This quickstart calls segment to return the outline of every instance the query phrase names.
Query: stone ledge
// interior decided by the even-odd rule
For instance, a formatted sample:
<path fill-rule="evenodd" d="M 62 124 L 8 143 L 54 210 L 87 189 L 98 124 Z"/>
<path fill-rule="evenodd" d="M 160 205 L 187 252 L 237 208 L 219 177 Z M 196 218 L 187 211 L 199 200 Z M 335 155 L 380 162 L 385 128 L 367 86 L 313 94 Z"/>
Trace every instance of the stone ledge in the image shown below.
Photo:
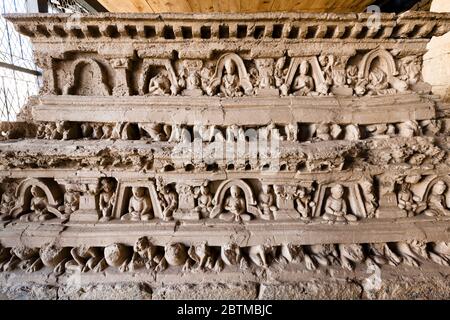
<path fill-rule="evenodd" d="M 414 218 L 389 219 L 368 219 L 349 225 L 331 225 L 322 223 L 321 219 L 311 223 L 307 224 L 298 220 L 284 221 L 269 221 L 257 220 L 241 224 L 224 222 L 219 220 L 206 219 L 197 221 L 185 221 L 181 223 L 157 221 L 129 223 L 120 220 L 107 223 L 76 223 L 70 222 L 65 225 L 60 225 L 59 219 L 53 225 L 51 221 L 45 224 L 17 222 L 4 226 L 0 234 L 1 243 L 6 247 L 25 245 L 37 247 L 50 243 L 56 239 L 61 246 L 106 246 L 116 242 L 132 246 L 140 236 L 150 236 L 154 245 L 164 245 L 169 242 L 176 241 L 188 244 L 200 243 L 207 238 L 209 246 L 219 246 L 228 241 L 234 239 L 241 246 L 250 246 L 263 244 L 272 245 L 280 245 L 286 243 L 305 245 L 325 243 L 375 243 L 404 241 L 414 239 L 428 242 L 433 241 L 450 241 L 450 217 L 437 219 L 422 217 Z"/>
<path fill-rule="evenodd" d="M 248 97 L 229 99 L 214 97 L 186 97 L 178 96 L 174 97 L 136 96 L 127 97 L 59 96 L 44 96 L 39 98 L 39 104 L 32 106 L 32 113 L 34 121 L 59 121 L 64 120 L 85 122 L 88 114 L 89 121 L 96 122 L 121 122 L 125 118 L 129 122 L 151 122 L 214 125 L 263 125 L 271 122 L 282 123 L 303 122 L 301 123 L 329 122 L 340 124 L 357 123 L 361 125 L 386 122 L 386 118 L 391 122 L 397 122 L 430 119 L 435 117 L 435 103 L 427 96 L 423 96 L 413 93 L 358 98 L 352 97 Z"/>

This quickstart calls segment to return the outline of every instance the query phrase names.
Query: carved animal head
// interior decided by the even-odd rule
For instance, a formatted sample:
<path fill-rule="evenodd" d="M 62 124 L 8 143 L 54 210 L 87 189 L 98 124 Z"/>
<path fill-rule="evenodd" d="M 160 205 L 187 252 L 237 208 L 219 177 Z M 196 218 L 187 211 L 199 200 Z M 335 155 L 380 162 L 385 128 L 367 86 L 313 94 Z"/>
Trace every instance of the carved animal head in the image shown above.
<path fill-rule="evenodd" d="M 144 236 L 139 238 L 134 245 L 134 248 L 133 248 L 135 252 L 139 252 L 144 250 L 150 247 L 151 245 L 147 237 Z"/>
<path fill-rule="evenodd" d="M 447 187 L 446 183 L 442 180 L 438 180 L 433 186 L 431 192 L 432 194 L 441 195 L 446 191 Z"/>

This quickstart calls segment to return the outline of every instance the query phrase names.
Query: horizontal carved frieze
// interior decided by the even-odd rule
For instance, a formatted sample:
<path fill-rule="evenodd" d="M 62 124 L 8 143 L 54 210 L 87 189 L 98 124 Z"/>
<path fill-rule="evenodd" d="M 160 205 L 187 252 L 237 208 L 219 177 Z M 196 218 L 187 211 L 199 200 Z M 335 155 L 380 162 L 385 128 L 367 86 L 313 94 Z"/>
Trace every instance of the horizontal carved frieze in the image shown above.
<path fill-rule="evenodd" d="M 221 246 L 209 246 L 206 241 L 187 246 L 179 242 L 170 242 L 163 246 L 154 245 L 149 237 L 140 237 L 133 246 L 116 243 L 101 247 L 78 246 L 74 247 L 62 247 L 51 242 L 41 247 L 31 247 L 21 246 L 6 248 L 0 245 L 0 272 L 10 272 L 21 270 L 28 272 L 37 272 L 44 268 L 52 269 L 55 275 L 103 272 L 106 268 L 124 272 L 138 272 L 163 273 L 168 269 L 175 269 L 182 273 L 195 272 L 218 272 L 235 268 L 243 272 L 265 270 L 278 266 L 297 265 L 306 271 L 339 266 L 352 272 L 359 264 L 365 264 L 369 267 L 396 266 L 405 265 L 419 268 L 423 262 L 428 261 L 445 266 L 450 266 L 450 247 L 448 242 L 426 242 L 413 240 L 405 242 L 362 244 L 326 244 L 301 246 L 288 243 L 280 246 L 261 245 L 242 247 L 231 241 Z"/>
<path fill-rule="evenodd" d="M 194 174 L 182 176 L 160 175 L 154 178 L 123 176 L 113 177 L 77 176 L 62 178 L 29 178 L 23 179 L 3 178 L 0 208 L 1 220 L 24 223 L 57 220 L 59 224 L 69 221 L 131 222 L 211 220 L 245 224 L 253 220 L 276 221 L 298 221 L 318 227 L 322 224 L 341 225 L 352 224 L 369 219 L 377 218 L 450 217 L 450 182 L 448 172 L 441 175 L 435 174 L 426 175 L 412 172 L 394 175 L 388 172 L 373 176 L 363 172 L 337 176 L 326 175 L 285 179 L 275 174 L 254 178 L 240 178 L 222 179 L 212 176 L 205 178 Z"/>
<path fill-rule="evenodd" d="M 379 26 L 367 22 L 375 20 L 370 13 L 355 13 L 342 14 L 326 13 L 322 14 L 302 13 L 210 14 L 196 14 L 195 16 L 186 14 L 109 14 L 85 15 L 34 15 L 12 14 L 6 15 L 7 19 L 15 23 L 19 32 L 34 38 L 38 41 L 59 41 L 63 39 L 76 39 L 84 41 L 106 38 L 115 41 L 124 39 L 136 41 L 144 39 L 185 41 L 195 39 L 268 39 L 278 41 L 286 39 L 403 39 L 428 38 L 441 35 L 448 31 L 450 22 L 448 16 L 444 14 L 424 12 L 408 12 L 401 15 L 380 13 L 379 20 Z"/>
<path fill-rule="evenodd" d="M 150 172 L 207 173 L 223 172 L 252 173 L 261 173 L 268 171 L 281 173 L 286 172 L 301 174 L 316 172 L 338 172 L 344 170 L 360 170 L 377 171 L 382 168 L 387 171 L 391 165 L 406 168 L 433 168 L 445 165 L 448 157 L 448 150 L 444 141 L 430 136 L 396 137 L 384 136 L 362 140 L 323 141 L 330 133 L 324 132 L 310 142 L 299 143 L 274 140 L 257 141 L 203 142 L 199 139 L 192 142 L 149 142 L 145 139 L 136 141 L 129 140 L 63 141 L 35 140 L 27 139 L 19 141 L 10 140 L 0 143 L 0 164 L 3 170 L 17 168 L 25 169 L 40 168 L 50 169 L 55 168 L 69 168 L 113 169 Z"/>

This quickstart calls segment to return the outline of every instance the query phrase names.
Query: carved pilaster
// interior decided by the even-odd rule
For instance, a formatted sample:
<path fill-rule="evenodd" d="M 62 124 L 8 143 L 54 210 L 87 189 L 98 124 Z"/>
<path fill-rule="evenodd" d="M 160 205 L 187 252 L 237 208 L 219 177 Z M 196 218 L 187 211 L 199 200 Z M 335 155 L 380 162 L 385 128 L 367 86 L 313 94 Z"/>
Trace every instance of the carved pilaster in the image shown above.
<path fill-rule="evenodd" d="M 381 176 L 379 180 L 380 182 L 380 193 L 379 208 L 376 215 L 377 218 L 402 218 L 407 216 L 407 213 L 402 211 L 398 210 L 397 203 L 397 196 L 395 192 L 396 178 L 391 175 L 386 174 Z"/>
<path fill-rule="evenodd" d="M 112 58 L 109 60 L 111 65 L 115 72 L 115 84 L 113 88 L 113 96 L 129 96 L 131 93 L 130 85 L 128 79 L 128 73 L 131 63 L 129 58 L 125 58 L 121 57 L 122 58 Z"/>
<path fill-rule="evenodd" d="M 79 204 L 79 210 L 73 212 L 70 216 L 70 222 L 94 222 L 98 221 L 99 217 L 98 196 L 99 187 L 97 178 L 84 178 L 78 182 L 82 185 L 82 189 L 83 193 L 80 195 Z"/>
<path fill-rule="evenodd" d="M 54 95 L 58 94 L 55 84 L 55 75 L 54 60 L 52 56 L 39 53 L 35 53 L 34 59 L 37 66 L 42 69 L 42 86 L 39 93 L 42 95 Z"/>

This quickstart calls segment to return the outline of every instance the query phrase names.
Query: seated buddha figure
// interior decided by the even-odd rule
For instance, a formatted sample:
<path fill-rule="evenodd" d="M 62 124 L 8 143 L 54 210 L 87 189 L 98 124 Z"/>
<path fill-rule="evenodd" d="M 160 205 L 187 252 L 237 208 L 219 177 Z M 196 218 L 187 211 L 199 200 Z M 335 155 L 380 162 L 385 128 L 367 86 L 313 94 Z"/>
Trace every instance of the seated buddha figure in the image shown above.
<path fill-rule="evenodd" d="M 306 61 L 302 61 L 300 65 L 299 70 L 300 74 L 296 77 L 295 77 L 292 88 L 293 92 L 293 95 L 298 96 L 304 96 L 309 95 L 313 92 L 314 88 L 314 81 L 312 77 L 308 75 L 310 68 L 310 64 Z"/>
<path fill-rule="evenodd" d="M 152 205 L 150 197 L 145 192 L 145 187 L 138 187 L 134 186 L 136 187 L 132 187 L 132 195 L 129 201 L 128 212 L 120 218 L 122 219 L 120 220 L 138 221 L 142 220 L 146 221 L 152 219 L 153 217 Z"/>
<path fill-rule="evenodd" d="M 225 220 L 230 221 L 234 221 L 238 222 L 251 220 L 251 216 L 246 213 L 246 205 L 245 198 L 241 195 L 241 191 L 239 187 L 233 185 L 230 189 L 230 196 L 226 199 L 224 208 L 227 212 L 220 214 L 219 218 Z"/>
<path fill-rule="evenodd" d="M 349 214 L 346 202 L 344 198 L 344 189 L 342 185 L 338 184 L 331 188 L 331 194 L 326 201 L 325 208 L 325 212 L 323 216 L 323 219 L 331 223 L 337 222 L 341 222 L 345 223 L 351 221 L 356 221 L 357 219 L 355 215 Z"/>

